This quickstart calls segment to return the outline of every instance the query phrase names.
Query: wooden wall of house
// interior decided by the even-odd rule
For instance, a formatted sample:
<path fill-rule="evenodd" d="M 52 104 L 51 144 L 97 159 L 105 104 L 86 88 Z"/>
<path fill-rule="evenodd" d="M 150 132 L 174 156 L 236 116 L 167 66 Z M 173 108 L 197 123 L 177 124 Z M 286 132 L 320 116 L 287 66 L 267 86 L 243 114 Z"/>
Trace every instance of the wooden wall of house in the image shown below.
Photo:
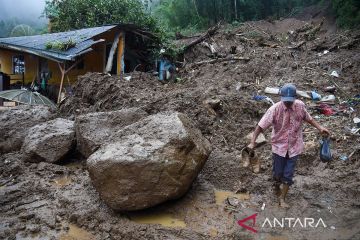
<path fill-rule="evenodd" d="M 31 54 L 9 50 L 0 49 L 0 61 L 1 67 L 0 71 L 9 74 L 13 74 L 13 56 L 23 55 L 25 62 L 25 75 L 24 73 L 25 84 L 31 84 L 34 78 L 38 76 L 39 62 L 39 57 Z M 94 51 L 90 52 L 84 56 L 84 63 L 82 68 L 75 67 L 68 75 L 71 82 L 72 83 L 76 81 L 78 76 L 84 74 L 88 72 L 103 72 L 104 66 L 104 46 L 100 44 L 94 47 Z M 51 79 L 49 80 L 49 84 L 59 84 L 61 79 L 61 74 L 58 65 L 58 63 L 47 59 L 49 70 L 51 73 Z M 17 76 L 13 76 L 13 78 L 19 78 L 23 76 L 19 75 Z M 12 83 L 16 83 L 13 80 Z M 70 65 L 71 63 L 67 64 Z"/>
<path fill-rule="evenodd" d="M 16 51 L 1 49 L 0 50 L 0 61 L 1 67 L 0 71 L 5 73 L 8 74 L 14 74 L 13 71 L 13 57 L 20 55 L 24 55 L 25 66 L 25 70 L 24 77 L 25 83 L 31 83 L 33 79 L 37 74 L 38 64 L 38 57 L 34 55 L 24 53 Z M 21 74 L 20 75 L 12 76 L 12 78 L 16 78 L 17 79 L 22 78 Z M 12 84 L 20 80 L 15 80 L 10 82 L 12 83 Z"/>
<path fill-rule="evenodd" d="M 99 45 L 93 47 L 94 51 L 90 52 L 85 55 L 84 56 L 83 68 L 80 69 L 79 66 L 72 69 L 67 75 L 68 76 L 71 83 L 74 83 L 77 79 L 79 75 L 83 75 L 87 73 L 88 72 L 103 72 L 104 66 L 103 56 L 104 54 L 104 46 L 101 45 L 103 44 L 97 44 Z M 49 68 L 52 73 L 52 77 L 49 82 L 49 84 L 60 84 L 61 78 L 61 73 L 57 63 L 53 61 L 48 60 L 48 64 Z M 66 67 L 70 67 L 73 62 L 69 62 Z M 64 81 L 66 87 L 67 81 L 67 77 Z"/>

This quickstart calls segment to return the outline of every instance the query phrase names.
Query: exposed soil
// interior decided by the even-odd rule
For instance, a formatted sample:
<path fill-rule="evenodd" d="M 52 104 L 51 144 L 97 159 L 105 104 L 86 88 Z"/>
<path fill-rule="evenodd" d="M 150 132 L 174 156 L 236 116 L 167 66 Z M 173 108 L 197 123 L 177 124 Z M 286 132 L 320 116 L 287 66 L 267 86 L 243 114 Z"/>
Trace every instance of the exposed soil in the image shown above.
<path fill-rule="evenodd" d="M 0 238 L 9 239 L 323 239 L 360 239 L 360 141 L 359 134 L 350 133 L 355 126 L 352 118 L 360 116 L 360 104 L 344 102 L 360 93 L 360 36 L 358 32 L 337 32 L 322 26 L 311 39 L 302 31 L 296 37 L 289 33 L 303 27 L 308 22 L 294 19 L 271 22 L 262 21 L 246 23 L 236 28 L 225 26 L 207 42 L 216 46 L 218 56 L 229 57 L 237 56 L 248 57 L 249 61 L 237 60 L 203 64 L 193 64 L 200 61 L 215 59 L 209 49 L 199 44 L 188 51 L 185 55 L 184 65 L 180 68 L 177 81 L 164 84 L 148 73 L 134 72 L 130 81 L 98 73 L 89 73 L 79 79 L 74 88 L 75 95 L 64 102 L 61 107 L 61 116 L 73 119 L 80 113 L 115 110 L 137 106 L 150 114 L 173 110 L 187 114 L 213 146 L 213 152 L 189 192 L 182 198 L 145 211 L 133 213 L 117 213 L 108 208 L 100 199 L 90 181 L 84 159 L 74 153 L 72 157 L 58 165 L 45 163 L 34 164 L 22 162 L 24 156 L 19 151 L 0 156 L 0 173 L 1 179 L 0 196 Z M 323 164 L 319 158 L 319 135 L 316 130 L 308 125 L 304 125 L 305 152 L 299 159 L 294 184 L 289 193 L 288 200 L 292 207 L 287 210 L 279 209 L 272 189 L 271 172 L 271 148 L 269 142 L 256 150 L 261 159 L 261 173 L 255 174 L 240 164 L 240 151 L 250 141 L 245 137 L 252 131 L 270 104 L 252 100 L 252 95 L 264 95 L 265 87 L 278 87 L 288 82 L 294 82 L 300 90 L 317 90 L 322 95 L 328 95 L 322 89 L 335 83 L 338 85 L 336 93 L 337 100 L 333 108 L 339 112 L 331 117 L 318 113 L 316 102 L 304 99 L 312 116 L 332 132 L 333 162 Z M 280 219 L 284 217 L 322 219 L 328 227 L 306 228 L 298 225 L 294 227 L 260 227 L 266 217 Z M 239 226 L 236 222 L 258 212 L 255 234 Z M 232 207 L 227 200 L 228 191 L 238 194 L 239 203 Z M 339 78 L 328 76 L 334 69 L 340 74 Z M 186 44 L 194 39 L 181 40 L 176 44 Z M 231 46 L 237 46 L 235 55 L 230 54 Z M 322 19 L 313 19 L 313 29 Z M 307 42 L 296 49 L 290 49 L 303 41 Z M 280 100 L 277 96 L 267 95 L 275 101 Z M 151 221 L 164 224 L 146 224 Z M 270 139 L 270 130 L 265 135 Z"/>

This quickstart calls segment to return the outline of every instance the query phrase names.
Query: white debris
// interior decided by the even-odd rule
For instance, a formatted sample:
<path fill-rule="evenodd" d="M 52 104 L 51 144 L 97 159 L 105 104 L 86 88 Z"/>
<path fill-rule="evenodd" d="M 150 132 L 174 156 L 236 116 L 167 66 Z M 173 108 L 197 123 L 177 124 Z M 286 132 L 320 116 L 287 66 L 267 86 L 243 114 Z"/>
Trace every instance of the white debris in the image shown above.
<path fill-rule="evenodd" d="M 323 102 L 331 102 L 335 101 L 336 98 L 335 95 L 330 95 L 322 97 L 320 101 Z"/>
<path fill-rule="evenodd" d="M 353 122 L 356 124 L 360 123 L 360 118 L 356 117 L 353 119 Z"/>
<path fill-rule="evenodd" d="M 264 203 L 263 202 L 261 209 L 263 212 L 265 209 L 266 204 Z"/>
<path fill-rule="evenodd" d="M 338 78 L 339 76 L 340 75 L 336 72 L 338 71 L 332 71 L 330 75 L 335 77 Z"/>
<path fill-rule="evenodd" d="M 130 81 L 132 77 L 130 76 L 126 76 L 128 77 L 124 77 L 124 78 L 126 81 Z"/>

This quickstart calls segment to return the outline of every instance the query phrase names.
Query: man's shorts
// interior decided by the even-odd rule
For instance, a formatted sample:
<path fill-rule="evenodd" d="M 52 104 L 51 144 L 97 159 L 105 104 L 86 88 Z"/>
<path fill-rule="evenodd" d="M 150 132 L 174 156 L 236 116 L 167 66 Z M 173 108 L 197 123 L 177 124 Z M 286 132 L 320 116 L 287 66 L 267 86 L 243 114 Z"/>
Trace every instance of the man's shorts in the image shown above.
<path fill-rule="evenodd" d="M 274 153 L 273 152 L 272 158 L 273 156 L 273 176 L 276 181 L 279 181 L 288 185 L 292 185 L 293 183 L 293 179 L 296 163 L 297 160 L 299 156 L 295 156 L 291 158 L 290 159 L 287 155 L 286 157 L 282 157 Z"/>

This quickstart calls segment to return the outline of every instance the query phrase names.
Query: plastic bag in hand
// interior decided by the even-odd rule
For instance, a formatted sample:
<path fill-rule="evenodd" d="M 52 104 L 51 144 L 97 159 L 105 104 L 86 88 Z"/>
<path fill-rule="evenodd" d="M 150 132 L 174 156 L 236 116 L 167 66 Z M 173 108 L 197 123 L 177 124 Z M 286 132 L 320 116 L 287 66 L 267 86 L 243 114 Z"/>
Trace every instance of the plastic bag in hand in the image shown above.
<path fill-rule="evenodd" d="M 326 137 L 328 138 L 323 138 L 321 142 L 320 151 L 320 160 L 323 162 L 328 162 L 332 160 L 332 158 L 330 146 L 330 138 Z"/>

